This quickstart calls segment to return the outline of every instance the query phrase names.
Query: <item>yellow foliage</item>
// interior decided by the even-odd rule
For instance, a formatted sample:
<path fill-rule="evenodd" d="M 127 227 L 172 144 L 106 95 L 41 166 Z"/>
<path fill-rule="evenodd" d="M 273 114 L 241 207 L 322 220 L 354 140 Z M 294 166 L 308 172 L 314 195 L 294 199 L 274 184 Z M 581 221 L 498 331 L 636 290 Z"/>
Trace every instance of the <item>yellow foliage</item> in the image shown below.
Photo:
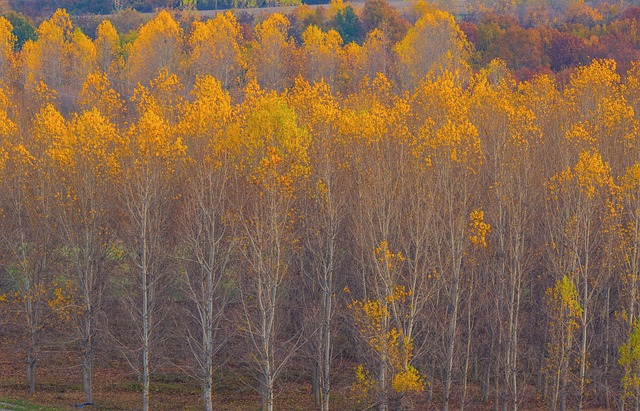
<path fill-rule="evenodd" d="M 470 237 L 470 241 L 476 246 L 484 248 L 488 247 L 487 241 L 487 237 L 491 232 L 491 228 L 489 224 L 484 222 L 484 211 L 476 209 L 471 212 L 469 225 Z"/>
<path fill-rule="evenodd" d="M 551 180 L 549 187 L 552 193 L 557 196 L 570 190 L 576 189 L 588 198 L 593 198 L 595 195 L 610 191 L 614 186 L 613 180 L 610 173 L 610 168 L 608 164 L 603 161 L 600 155 L 597 151 L 583 151 L 580 155 L 577 163 L 573 168 L 569 167 L 564 171 L 555 175 Z"/>
<path fill-rule="evenodd" d="M 138 35 L 132 46 L 128 60 L 130 80 L 134 85 L 139 83 L 145 85 L 152 79 L 156 78 L 163 69 L 173 74 L 177 70 L 183 42 L 183 30 L 168 11 L 162 10 L 151 20 L 139 29 Z"/>
<path fill-rule="evenodd" d="M 7 110 L 11 107 L 10 96 L 0 87 L 0 137 L 7 137 L 17 132 L 17 128 L 15 123 L 10 119 Z"/>
<path fill-rule="evenodd" d="M 290 195 L 294 194 L 295 185 L 305 179 L 309 173 L 309 155 L 310 135 L 306 130 L 298 125 L 296 114 L 287 104 L 285 99 L 274 92 L 264 93 L 254 81 L 245 91 L 246 99 L 241 108 L 237 120 L 230 130 L 230 146 L 237 156 L 235 163 L 237 168 L 243 171 L 250 181 L 259 188 L 262 193 L 270 192 Z"/>
<path fill-rule="evenodd" d="M 130 134 L 136 165 L 145 167 L 158 161 L 163 165 L 164 171 L 171 173 L 175 172 L 176 162 L 183 158 L 186 153 L 186 147 L 180 138 L 174 138 L 174 134 L 172 128 L 163 117 L 154 111 L 149 109 L 144 111 L 136 125 L 132 126 Z"/>
<path fill-rule="evenodd" d="M 246 65 L 238 43 L 242 40 L 240 27 L 232 13 L 228 11 L 215 17 L 204 22 L 194 22 L 189 40 L 189 45 L 191 49 L 190 58 L 190 64 L 195 75 L 211 74 L 223 83 L 223 87 L 228 87 L 234 82 Z"/>
<path fill-rule="evenodd" d="M 41 82 L 52 89 L 57 91 L 68 78 L 71 46 L 73 34 L 71 21 L 67 11 L 58 9 L 50 19 L 42 22 L 37 30 L 38 36 L 37 42 L 27 41 L 23 47 L 23 56 L 25 64 L 26 74 L 25 88 L 33 93 Z"/>
<path fill-rule="evenodd" d="M 600 99 L 604 97 L 613 97 L 620 96 L 621 92 L 620 76 L 616 73 L 616 64 L 614 60 L 594 60 L 590 65 L 577 68 L 575 73 L 571 76 L 570 86 L 565 90 L 565 94 L 574 105 L 575 109 L 587 116 L 589 116 L 597 109 Z"/>
<path fill-rule="evenodd" d="M 265 20 L 257 25 L 254 30 L 256 38 L 251 47 L 252 64 L 250 68 L 249 76 L 256 79 L 259 85 L 263 88 L 271 90 L 282 91 L 287 84 L 288 70 L 290 66 L 290 61 L 293 56 L 295 44 L 288 34 L 290 23 L 286 17 L 278 13 L 274 13 Z"/>
<path fill-rule="evenodd" d="M 389 250 L 387 241 L 382 241 L 374 250 L 374 254 L 377 260 L 380 264 L 388 270 L 393 270 L 399 268 L 405 259 L 401 252 L 393 253 Z"/>
<path fill-rule="evenodd" d="M 409 393 L 411 392 L 420 393 L 424 391 L 426 387 L 426 385 L 423 378 L 415 368 L 409 365 L 406 370 L 400 372 L 395 375 L 392 384 L 392 388 L 395 392 L 402 393 Z"/>
<path fill-rule="evenodd" d="M 638 391 L 640 388 L 640 319 L 636 319 L 627 342 L 620 346 L 619 351 L 620 353 L 619 364 L 623 366 L 625 372 L 622 379 L 623 393 L 623 401 L 638 402 Z"/>
<path fill-rule="evenodd" d="M 88 74 L 82 89 L 79 104 L 85 110 L 97 109 L 110 120 L 115 123 L 120 122 L 124 113 L 124 103 L 120 96 L 111 86 L 108 76 L 104 73 L 98 72 Z"/>
<path fill-rule="evenodd" d="M 316 82 L 322 79 L 328 82 L 332 83 L 337 71 L 338 62 L 342 51 L 342 39 L 336 30 L 330 30 L 325 33 L 321 29 L 314 25 L 309 25 L 302 35 L 303 41 L 303 49 L 306 55 L 308 77 L 311 82 Z"/>
<path fill-rule="evenodd" d="M 17 38 L 12 33 L 13 28 L 10 22 L 5 18 L 0 16 L 0 73 L 3 73 L 2 79 L 0 79 L 0 85 L 11 78 L 11 74 L 14 69 L 15 60 L 13 52 L 13 48 Z"/>
<path fill-rule="evenodd" d="M 466 60 L 468 56 L 470 47 L 465 36 L 450 13 L 426 6 L 422 11 L 422 15 L 415 24 L 408 32 L 404 39 L 396 44 L 395 49 L 400 61 L 400 68 L 403 78 L 404 86 L 412 91 L 425 77 L 437 77 L 446 71 L 457 72 L 465 77 L 470 70 Z"/>
<path fill-rule="evenodd" d="M 396 286 L 391 294 L 380 300 L 352 300 L 348 307 L 354 317 L 356 327 L 361 337 L 374 352 L 378 354 L 380 360 L 389 365 L 391 373 L 391 389 L 400 394 L 417 393 L 424 391 L 425 387 L 424 379 L 416 369 L 410 365 L 413 352 L 413 342 L 411 338 L 406 336 L 403 329 L 390 326 L 391 314 L 390 307 L 394 306 L 398 307 L 407 303 L 407 299 L 412 295 L 412 291 L 407 289 L 403 286 Z M 367 371 L 361 365 L 356 371 L 356 383 L 353 391 L 366 394 L 371 393 L 374 388 L 378 391 L 388 389 L 372 382 Z M 384 241 L 376 250 L 376 254 L 388 254 L 388 249 Z"/>
<path fill-rule="evenodd" d="M 224 90 L 221 82 L 209 75 L 198 78 L 192 92 L 195 100 L 185 105 L 181 120 L 177 127 L 179 133 L 184 139 L 191 151 L 195 151 L 198 155 L 205 154 L 204 158 L 197 157 L 197 161 L 204 161 L 217 167 L 220 165 L 219 160 L 227 152 L 229 143 L 226 138 L 226 130 L 232 121 L 234 110 L 229 93 Z"/>
<path fill-rule="evenodd" d="M 96 29 L 96 36 L 95 45 L 97 56 L 97 62 L 99 70 L 106 74 L 114 63 L 116 55 L 119 50 L 119 36 L 115 28 L 109 20 L 103 20 Z"/>
<path fill-rule="evenodd" d="M 78 315 L 81 311 L 81 308 L 74 303 L 74 295 L 77 295 L 77 284 L 71 281 L 59 280 L 53 290 L 53 296 L 47 299 L 48 306 L 55 312 L 59 319 L 66 322 L 70 321 L 73 317 Z"/>
<path fill-rule="evenodd" d="M 352 388 L 352 392 L 354 397 L 358 403 L 362 403 L 371 397 L 376 391 L 376 382 L 371 376 L 368 370 L 366 370 L 362 364 L 358 364 L 355 369 L 356 380 Z"/>
<path fill-rule="evenodd" d="M 77 84 L 84 82 L 88 74 L 95 71 L 97 67 L 97 49 L 91 39 L 84 34 L 77 28 L 73 33 L 72 40 L 69 46 L 68 60 L 71 65 L 71 73 L 69 73 L 70 80 Z"/>
<path fill-rule="evenodd" d="M 343 0 L 331 0 L 330 2 L 329 9 L 327 13 L 327 19 L 330 20 L 334 18 L 338 12 L 343 10 L 346 6 Z"/>

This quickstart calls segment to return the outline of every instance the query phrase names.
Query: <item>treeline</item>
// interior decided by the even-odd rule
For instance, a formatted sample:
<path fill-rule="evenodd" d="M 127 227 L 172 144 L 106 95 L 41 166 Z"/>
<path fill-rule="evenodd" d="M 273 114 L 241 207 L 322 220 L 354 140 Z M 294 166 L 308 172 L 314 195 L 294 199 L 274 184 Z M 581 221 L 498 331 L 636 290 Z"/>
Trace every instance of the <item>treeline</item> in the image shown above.
<path fill-rule="evenodd" d="M 468 62 L 475 71 L 497 58 L 502 59 L 517 80 L 529 80 L 540 74 L 553 74 L 561 84 L 566 84 L 574 68 L 588 63 L 594 59 L 612 59 L 616 61 L 618 73 L 623 74 L 640 58 L 640 45 L 637 38 L 637 27 L 640 16 L 640 8 L 621 4 L 588 5 L 578 2 L 566 4 L 540 4 L 529 2 L 508 6 L 493 5 L 475 1 L 456 6 L 448 6 L 451 12 L 459 13 L 456 18 L 468 42 Z M 402 5 L 396 10 L 383 0 L 368 0 L 362 5 L 330 5 L 313 8 L 305 4 L 299 6 L 286 16 L 290 23 L 287 32 L 299 47 L 303 42 L 302 34 L 311 24 L 325 31 L 337 30 L 344 44 L 355 42 L 362 46 L 371 30 L 377 29 L 385 34 L 389 42 L 385 47 L 390 48 L 406 35 L 408 29 L 419 17 L 409 6 Z M 43 16 L 49 16 L 54 12 L 38 5 L 37 11 L 41 14 L 15 7 L 22 12 L 11 11 L 3 15 L 12 23 L 16 50 L 20 50 L 26 41 L 38 39 L 34 21 L 42 21 Z M 108 18 L 120 35 L 119 45 L 121 49 L 136 39 L 138 29 L 150 19 L 130 6 L 112 13 Z M 253 37 L 253 29 L 264 17 L 238 11 L 236 17 L 242 36 L 238 40 L 242 46 Z M 72 16 L 73 25 L 95 40 L 96 30 L 102 21 L 100 17 L 84 14 Z M 179 5 L 174 5 L 174 16 L 188 37 L 193 19 L 198 19 L 197 12 Z M 152 11 L 140 7 L 136 8 L 145 11 Z M 219 8 L 228 7 L 220 3 Z M 293 67 L 294 73 L 300 67 Z M 242 7 L 238 4 L 229 7 Z"/>
<path fill-rule="evenodd" d="M 318 408 L 329 410 L 335 373 L 352 375 L 352 408 L 396 409 L 415 406 L 460 409 L 477 402 L 515 410 L 539 401 L 551 409 L 638 403 L 640 391 L 638 299 L 640 291 L 640 65 L 620 76 L 613 60 L 597 60 L 575 70 L 562 89 L 548 75 L 517 83 L 503 61 L 495 60 L 473 73 L 467 40 L 450 14 L 418 3 L 415 24 L 392 32 L 393 10 L 368 33 L 362 45 L 343 42 L 339 32 L 310 25 L 302 32 L 300 45 L 290 36 L 291 21 L 279 14 L 270 15 L 246 32 L 231 13 L 186 25 L 163 10 L 126 41 L 108 20 L 99 25 L 94 41 L 73 27 L 66 12 L 58 11 L 38 27 L 38 38 L 15 52 L 11 23 L 0 17 L 0 264 L 1 348 L 24 356 L 31 393 L 37 389 L 37 367 L 45 347 L 75 353 L 87 403 L 93 400 L 93 368 L 117 357 L 127 361 L 141 380 L 143 409 L 153 403 L 149 375 L 161 364 L 174 363 L 201 382 L 206 410 L 215 402 L 213 371 L 217 367 L 254 378 L 264 410 L 272 410 L 282 374 L 293 364 L 303 364 Z M 336 19 L 349 8 L 336 1 L 329 12 Z"/>
<path fill-rule="evenodd" d="M 4 0 L 4 4 L 0 4 L 0 12 L 5 8 L 22 13 L 33 18 L 38 18 L 52 15 L 57 8 L 63 8 L 73 15 L 108 15 L 122 10 L 131 9 L 143 13 L 150 13 L 160 9 L 191 10 L 223 10 L 236 8 L 282 6 L 298 5 L 302 2 L 298 0 L 103 0 L 58 0 L 54 1 L 46 0 Z M 327 0 L 312 0 L 304 3 L 309 4 L 327 4 Z"/>
<path fill-rule="evenodd" d="M 566 9 L 560 17 L 554 18 L 551 10 L 537 10 L 525 12 L 518 18 L 512 14 L 500 14 L 488 13 L 463 21 L 460 25 L 474 49 L 473 62 L 481 68 L 496 58 L 501 58 L 518 79 L 529 80 L 535 75 L 557 73 L 562 81 L 567 81 L 573 67 L 587 64 L 594 59 L 610 58 L 616 60 L 619 72 L 624 73 L 640 58 L 637 36 L 637 26 L 640 15 L 640 8 L 634 7 L 623 9 L 604 5 L 598 8 L 593 8 L 581 3 L 574 3 Z"/>

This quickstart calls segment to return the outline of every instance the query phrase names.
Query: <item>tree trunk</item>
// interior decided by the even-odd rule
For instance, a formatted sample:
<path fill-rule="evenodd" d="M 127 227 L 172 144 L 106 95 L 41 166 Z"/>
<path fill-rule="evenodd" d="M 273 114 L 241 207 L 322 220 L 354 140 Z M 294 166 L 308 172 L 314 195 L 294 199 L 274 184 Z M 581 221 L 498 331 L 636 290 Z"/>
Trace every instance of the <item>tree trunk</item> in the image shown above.
<path fill-rule="evenodd" d="M 36 371 L 36 365 L 35 346 L 33 342 L 33 337 L 34 339 L 33 333 L 31 339 L 29 346 L 27 350 L 27 374 L 29 389 L 29 395 L 33 395 L 35 393 Z"/>
<path fill-rule="evenodd" d="M 142 387 L 142 399 L 143 411 L 149 411 L 150 386 L 149 355 L 151 321 L 150 316 L 150 283 L 148 262 L 148 247 L 147 228 L 148 220 L 146 199 L 144 199 L 143 213 L 141 224 L 142 230 L 141 234 L 142 246 L 142 268 L 141 272 L 142 298 Z"/>
<path fill-rule="evenodd" d="M 468 383 L 468 374 L 470 358 L 471 340 L 472 327 L 471 324 L 471 305 L 472 295 L 470 294 L 468 299 L 467 310 L 467 339 L 465 361 L 463 377 L 463 392 L 460 407 L 460 411 L 464 411 L 466 400 L 467 389 Z"/>
<path fill-rule="evenodd" d="M 203 393 L 205 405 L 205 411 L 212 411 L 213 407 L 213 349 L 214 351 L 213 343 L 214 309 L 213 305 L 214 293 L 214 281 L 212 269 L 211 267 L 207 269 L 206 290 L 205 314 L 203 331 L 204 365 L 206 375 L 203 376 Z"/>
<path fill-rule="evenodd" d="M 443 411 L 448 411 L 451 391 L 453 364 L 453 360 L 455 345 L 455 338 L 457 326 L 457 315 L 459 298 L 458 287 L 459 273 L 455 274 L 452 290 L 452 299 L 450 307 L 451 311 L 449 322 L 447 341 L 446 359 L 445 378 L 443 401 Z"/>
<path fill-rule="evenodd" d="M 85 343 L 83 356 L 82 371 L 83 382 L 83 386 L 85 397 L 85 403 L 93 403 L 92 388 L 93 361 L 93 344 L 91 340 L 90 340 Z"/>
<path fill-rule="evenodd" d="M 588 256 L 585 265 L 585 270 L 583 282 L 583 298 L 582 322 L 582 333 L 580 353 L 580 363 L 579 384 L 579 388 L 577 410 L 582 411 L 583 399 L 585 386 L 586 370 L 586 361 L 587 339 L 587 312 L 588 306 L 587 302 L 588 296 Z"/>
<path fill-rule="evenodd" d="M 92 307 L 89 300 L 86 299 L 88 295 L 85 289 L 85 307 L 84 311 L 83 344 L 83 353 L 82 370 L 83 388 L 85 396 L 85 403 L 93 403 L 92 390 L 93 358 L 93 335 L 92 312 Z"/>
<path fill-rule="evenodd" d="M 322 411 L 329 411 L 330 395 L 330 378 L 331 356 L 331 347 L 332 341 L 331 328 L 332 302 L 332 294 L 333 290 L 332 285 L 332 271 L 331 269 L 327 275 L 327 279 L 325 285 L 324 323 L 324 337 L 323 346 L 324 350 L 323 354 L 322 373 L 322 382 L 321 407 Z M 333 261 L 333 240 L 331 243 L 331 261 Z"/>
<path fill-rule="evenodd" d="M 388 403 L 387 380 L 387 369 L 386 358 L 381 358 L 380 368 L 379 383 L 380 392 L 379 393 L 379 400 L 378 411 L 388 411 Z"/>
<path fill-rule="evenodd" d="M 261 398 L 261 407 L 262 411 L 273 411 L 274 401 L 273 379 L 271 375 L 271 368 L 269 364 L 263 364 L 264 368 L 262 377 L 261 378 L 261 386 L 260 390 Z"/>

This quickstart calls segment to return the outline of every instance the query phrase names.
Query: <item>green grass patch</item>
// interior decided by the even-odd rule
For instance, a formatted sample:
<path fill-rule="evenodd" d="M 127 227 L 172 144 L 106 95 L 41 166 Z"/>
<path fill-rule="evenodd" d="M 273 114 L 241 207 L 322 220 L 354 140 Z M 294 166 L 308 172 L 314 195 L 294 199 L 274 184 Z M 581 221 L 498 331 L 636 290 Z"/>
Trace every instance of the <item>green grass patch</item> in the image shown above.
<path fill-rule="evenodd" d="M 0 398 L 0 409 L 6 409 L 14 411 L 57 411 L 60 409 L 47 406 L 38 405 L 22 400 L 11 400 Z"/>

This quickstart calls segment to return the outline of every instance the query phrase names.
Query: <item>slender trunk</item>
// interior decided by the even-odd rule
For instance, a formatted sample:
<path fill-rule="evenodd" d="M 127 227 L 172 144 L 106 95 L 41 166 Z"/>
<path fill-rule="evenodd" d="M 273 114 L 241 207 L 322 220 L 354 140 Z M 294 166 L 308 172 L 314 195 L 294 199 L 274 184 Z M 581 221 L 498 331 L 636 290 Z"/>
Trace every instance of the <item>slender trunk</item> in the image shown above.
<path fill-rule="evenodd" d="M 465 361 L 463 377 L 463 391 L 460 408 L 460 411 L 464 411 L 466 400 L 467 389 L 468 381 L 468 374 L 470 358 L 471 338 L 472 329 L 471 322 L 471 305 L 472 295 L 470 294 L 468 299 L 467 310 L 467 339 Z"/>
<path fill-rule="evenodd" d="M 84 279 L 84 304 L 85 306 L 83 316 L 84 323 L 83 332 L 83 351 L 82 370 L 83 388 L 85 396 L 85 403 L 93 403 L 92 394 L 93 357 L 93 351 L 94 347 L 93 336 L 94 331 L 92 315 L 93 308 L 91 302 L 90 281 L 87 277 L 91 278 L 86 269 Z"/>
<path fill-rule="evenodd" d="M 212 302 L 210 298 L 207 307 L 209 311 L 206 318 L 204 341 L 205 356 L 204 361 L 204 367 L 206 370 L 203 380 L 203 392 L 205 407 L 205 411 L 213 411 L 213 362 L 212 325 Z"/>
<path fill-rule="evenodd" d="M 329 411 L 330 395 L 330 377 L 331 355 L 331 346 L 332 342 L 331 327 L 332 302 L 332 273 L 331 269 L 327 276 L 325 287 L 324 321 L 324 337 L 323 346 L 324 350 L 323 354 L 322 375 L 322 392 L 321 399 L 322 411 Z"/>
<path fill-rule="evenodd" d="M 580 358 L 579 391 L 577 409 L 578 411 L 582 411 L 583 400 L 585 385 L 586 363 L 587 333 L 587 314 L 588 282 L 587 271 L 588 265 L 588 256 L 587 258 L 587 264 L 585 264 L 585 272 L 583 282 L 583 309 L 581 322 L 582 328 L 582 333 L 580 353 Z"/>
<path fill-rule="evenodd" d="M 482 388 L 481 392 L 482 402 L 485 403 L 488 401 L 489 394 L 490 374 L 491 376 L 490 370 L 491 366 L 489 356 L 486 360 L 486 362 L 484 370 L 484 374 L 482 380 Z"/>
<path fill-rule="evenodd" d="M 213 324 L 214 320 L 213 315 L 214 281 L 212 267 L 207 270 L 206 289 L 205 287 L 206 297 L 203 333 L 204 362 L 205 374 L 203 380 L 203 392 L 205 407 L 205 411 L 212 411 L 213 407 L 213 394 L 212 390 L 213 384 Z"/>
<path fill-rule="evenodd" d="M 553 396 L 551 400 L 551 409 L 552 411 L 556 411 L 558 405 L 559 397 L 560 399 L 561 381 L 561 376 L 562 372 L 560 367 L 556 372 L 554 384 Z M 562 365 L 559 366 L 562 367 Z"/>
<path fill-rule="evenodd" d="M 511 340 L 512 345 L 511 352 L 512 361 L 511 378 L 511 382 L 513 389 L 512 395 L 513 407 L 512 406 L 513 411 L 518 411 L 518 388 L 517 379 L 518 363 L 519 319 L 519 312 L 521 296 L 521 286 L 522 274 L 519 266 L 517 269 L 516 288 L 515 299 L 513 311 L 513 322 Z"/>
<path fill-rule="evenodd" d="M 386 358 L 383 356 L 381 359 L 380 365 L 379 386 L 380 390 L 379 397 L 379 402 L 378 411 L 388 411 L 388 404 L 387 381 L 387 369 Z"/>
<path fill-rule="evenodd" d="M 93 403 L 92 390 L 93 358 L 93 345 L 91 321 L 86 313 L 87 318 L 85 318 L 85 336 L 83 358 L 82 369 L 83 385 L 86 403 Z"/>
<path fill-rule="evenodd" d="M 267 362 L 263 364 L 263 374 L 261 378 L 261 386 L 260 390 L 261 398 L 261 407 L 262 411 L 272 411 L 274 404 L 274 398 L 273 381 L 271 367 L 268 360 Z"/>
<path fill-rule="evenodd" d="M 606 292 L 605 317 L 606 315 L 605 334 L 605 352 L 604 379 L 605 401 L 605 408 L 610 409 L 609 384 L 608 379 L 609 375 L 610 347 L 610 303 L 610 298 L 611 290 L 609 286 L 607 286 Z"/>
<path fill-rule="evenodd" d="M 311 377 L 312 391 L 314 399 L 314 405 L 318 408 L 323 409 L 322 388 L 322 375 L 321 354 L 317 354 L 318 356 L 313 363 L 311 373 Z M 319 351 L 323 350 L 320 346 Z"/>
<path fill-rule="evenodd" d="M 209 374 L 209 377 L 205 378 L 203 390 L 204 392 L 203 396 L 204 394 L 205 411 L 212 411 L 213 409 L 213 401 L 212 396 L 213 398 L 212 385 L 213 381 L 212 380 L 211 374 Z"/>
<path fill-rule="evenodd" d="M 459 274 L 455 274 L 452 291 L 451 314 L 449 320 L 448 335 L 446 357 L 444 396 L 443 411 L 448 411 L 450 398 L 452 381 L 453 361 L 455 345 L 455 337 L 457 325 L 457 315 L 459 299 L 458 286 Z"/>
<path fill-rule="evenodd" d="M 560 384 L 559 391 L 559 401 L 560 411 L 566 411 L 566 393 L 568 374 L 568 369 L 569 365 L 568 364 L 569 359 L 568 358 L 568 350 L 565 349 L 564 351 L 561 368 L 562 370 L 561 376 L 559 383 Z"/>
<path fill-rule="evenodd" d="M 142 290 L 142 358 L 142 406 L 143 411 L 149 411 L 150 386 L 149 357 L 150 333 L 150 283 L 148 261 L 148 247 L 147 228 L 148 220 L 146 199 L 141 223 L 142 229 L 141 237 L 142 243 L 142 268 L 141 272 Z"/>
<path fill-rule="evenodd" d="M 29 346 L 27 350 L 27 375 L 29 387 L 29 395 L 33 395 L 35 392 L 36 370 L 36 364 L 35 345 L 33 341 L 35 337 L 32 331 L 31 340 Z"/>
<path fill-rule="evenodd" d="M 36 361 L 37 333 L 37 315 L 35 309 L 36 303 L 33 301 L 30 282 L 29 281 L 26 288 L 27 292 L 26 304 L 27 314 L 27 321 L 30 333 L 29 344 L 27 351 L 27 371 L 29 387 L 29 394 L 32 395 L 35 393 Z"/>
<path fill-rule="evenodd" d="M 493 406 L 494 411 L 497 411 L 499 408 L 500 403 L 501 405 L 501 394 L 499 386 L 500 378 L 500 373 L 496 371 L 494 382 L 495 380 L 495 395 L 494 408 Z"/>

